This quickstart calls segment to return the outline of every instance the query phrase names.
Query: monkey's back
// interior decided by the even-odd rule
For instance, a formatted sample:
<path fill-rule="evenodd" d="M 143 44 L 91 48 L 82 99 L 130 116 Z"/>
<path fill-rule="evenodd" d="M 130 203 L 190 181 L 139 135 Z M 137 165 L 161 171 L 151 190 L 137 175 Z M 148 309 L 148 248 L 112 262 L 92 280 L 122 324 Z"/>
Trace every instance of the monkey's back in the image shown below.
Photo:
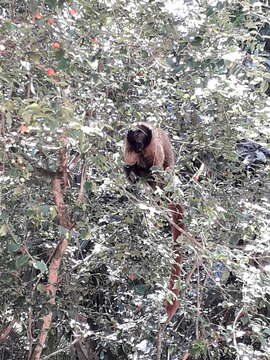
<path fill-rule="evenodd" d="M 160 142 L 164 152 L 164 167 L 163 165 L 164 170 L 169 167 L 171 169 L 174 167 L 175 161 L 174 155 L 171 142 L 169 137 L 163 129 L 159 128 L 157 128 L 153 129 L 157 132 L 157 135 L 160 140 Z"/>

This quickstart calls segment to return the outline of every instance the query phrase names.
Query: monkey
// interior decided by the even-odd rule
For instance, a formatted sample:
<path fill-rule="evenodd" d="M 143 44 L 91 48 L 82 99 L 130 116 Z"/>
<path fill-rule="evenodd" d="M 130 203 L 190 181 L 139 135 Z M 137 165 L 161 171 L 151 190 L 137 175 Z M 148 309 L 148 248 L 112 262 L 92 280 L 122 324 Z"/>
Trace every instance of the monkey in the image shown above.
<path fill-rule="evenodd" d="M 139 123 L 134 130 L 129 130 L 126 137 L 124 158 L 125 162 L 125 171 L 128 179 L 132 182 L 136 182 L 138 177 L 144 177 L 151 186 L 155 188 L 156 183 L 151 174 L 151 166 L 158 166 L 164 170 L 169 171 L 173 170 L 174 164 L 174 156 L 171 143 L 169 137 L 162 129 L 154 127 L 146 123 Z M 166 307 L 168 322 L 173 317 L 179 305 L 177 298 L 179 294 L 179 290 L 174 288 L 174 285 L 180 275 L 181 269 L 181 255 L 177 241 L 177 239 L 181 234 L 180 229 L 186 229 L 182 222 L 184 210 L 181 205 L 170 203 L 168 206 L 169 211 L 173 221 L 172 226 L 173 244 L 175 256 L 174 262 L 172 265 L 171 274 L 168 286 L 168 289 L 174 293 L 176 297 L 172 303 L 167 303 Z M 177 228 L 173 225 L 175 224 L 179 227 Z"/>
<path fill-rule="evenodd" d="M 124 160 L 125 164 L 124 169 L 130 182 L 135 183 L 141 177 L 145 178 L 150 186 L 155 189 L 157 184 L 151 173 L 151 166 L 158 166 L 166 171 L 172 171 L 174 166 L 174 156 L 171 143 L 169 137 L 162 129 L 154 127 L 146 123 L 139 123 L 134 130 L 129 130 L 126 136 L 124 155 Z M 180 303 L 178 298 L 180 293 L 179 289 L 174 287 L 181 273 L 181 268 L 182 256 L 177 239 L 185 229 L 185 224 L 183 223 L 184 213 L 184 209 L 180 204 L 169 203 L 168 208 L 172 221 L 172 231 L 174 258 L 170 273 L 168 288 L 175 296 L 171 302 L 166 302 L 165 306 L 167 318 L 158 335 L 158 347 L 160 352 L 161 347 L 162 333 L 176 312 L 179 307 Z"/>
<path fill-rule="evenodd" d="M 150 186 L 155 187 L 156 185 L 151 173 L 151 166 L 157 166 L 167 171 L 171 171 L 174 166 L 174 156 L 171 143 L 169 137 L 162 129 L 154 127 L 152 125 L 145 123 L 141 123 L 136 126 L 136 128 L 128 131 L 125 142 L 124 159 L 125 164 L 124 169 L 127 177 L 130 182 L 134 184 L 138 181 L 138 178 L 145 178 Z"/>

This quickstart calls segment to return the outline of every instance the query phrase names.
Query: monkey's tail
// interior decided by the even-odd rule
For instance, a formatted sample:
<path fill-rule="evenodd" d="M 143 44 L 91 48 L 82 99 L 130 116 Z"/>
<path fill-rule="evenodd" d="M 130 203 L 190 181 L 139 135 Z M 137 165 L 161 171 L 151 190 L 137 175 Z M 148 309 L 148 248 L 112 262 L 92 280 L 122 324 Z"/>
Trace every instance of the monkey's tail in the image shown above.
<path fill-rule="evenodd" d="M 168 324 L 176 312 L 180 305 L 179 296 L 180 292 L 179 288 L 175 286 L 181 272 L 182 255 L 177 241 L 178 237 L 182 234 L 181 229 L 185 230 L 185 226 L 182 221 L 184 216 L 184 210 L 182 206 L 178 204 L 170 203 L 168 207 L 172 215 L 172 222 L 173 248 L 174 260 L 172 264 L 169 282 L 168 283 L 168 289 L 175 295 L 171 302 L 166 301 L 165 308 L 166 306 L 167 318 L 166 323 Z"/>
<path fill-rule="evenodd" d="M 172 226 L 173 244 L 173 248 L 174 260 L 171 266 L 171 270 L 170 277 L 168 284 L 168 289 L 175 295 L 171 302 L 166 301 L 165 305 L 167 316 L 166 320 L 159 329 L 157 337 L 157 353 L 156 360 L 161 360 L 162 345 L 162 341 L 164 332 L 167 326 L 176 312 L 180 305 L 179 296 L 180 292 L 179 288 L 175 286 L 181 272 L 182 255 L 177 241 L 178 237 L 182 234 L 181 229 L 185 231 L 185 226 L 182 221 L 184 216 L 184 210 L 182 206 L 178 204 L 170 203 L 168 206 L 168 208 L 172 217 Z"/>

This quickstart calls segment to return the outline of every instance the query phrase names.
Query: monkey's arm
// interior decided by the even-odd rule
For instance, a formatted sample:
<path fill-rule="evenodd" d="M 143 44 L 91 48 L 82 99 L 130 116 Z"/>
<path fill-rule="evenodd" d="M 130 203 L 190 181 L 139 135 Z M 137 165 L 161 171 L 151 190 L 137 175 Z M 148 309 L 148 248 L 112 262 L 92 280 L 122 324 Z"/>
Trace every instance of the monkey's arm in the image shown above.
<path fill-rule="evenodd" d="M 138 154 L 133 151 L 128 150 L 130 149 L 125 149 L 124 156 L 124 162 L 126 166 L 131 166 L 135 165 L 139 163 L 139 158 Z"/>
<path fill-rule="evenodd" d="M 149 146 L 145 149 L 144 153 L 144 157 L 149 167 L 149 168 L 153 166 L 157 166 L 163 169 L 164 169 L 164 165 L 165 155 L 164 150 L 162 145 L 159 141 L 159 139 L 154 139 Z"/>
<path fill-rule="evenodd" d="M 168 171 L 172 171 L 174 167 L 175 163 L 174 155 L 172 147 L 169 139 L 167 135 L 166 134 L 164 138 L 163 136 L 163 140 L 164 158 L 165 156 L 164 163 L 164 170 Z"/>
<path fill-rule="evenodd" d="M 124 169 L 127 179 L 131 182 L 129 183 L 135 184 L 137 182 L 137 178 L 135 174 L 134 175 L 133 166 L 128 165 L 124 165 Z"/>

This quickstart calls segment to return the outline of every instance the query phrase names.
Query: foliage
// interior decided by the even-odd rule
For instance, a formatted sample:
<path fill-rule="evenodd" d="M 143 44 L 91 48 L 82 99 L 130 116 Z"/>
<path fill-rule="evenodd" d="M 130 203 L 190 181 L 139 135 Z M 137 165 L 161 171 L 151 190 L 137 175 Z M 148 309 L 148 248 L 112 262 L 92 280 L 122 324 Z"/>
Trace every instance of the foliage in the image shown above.
<path fill-rule="evenodd" d="M 163 359 L 178 359 L 189 353 L 189 359 L 269 359 L 269 298 L 269 236 L 267 230 L 269 222 L 269 166 L 261 166 L 253 172 L 247 170 L 235 153 L 236 140 L 246 137 L 266 145 L 269 137 L 269 100 L 266 95 L 269 77 L 263 64 L 266 59 L 264 30 L 269 6 L 251 0 L 183 3 L 180 11 L 170 11 L 169 2 L 149 1 L 52 0 L 3 2 L 1 9 L 0 35 L 1 121 L 1 203 L 0 234 L 1 238 L 0 285 L 2 296 L 0 322 L 1 355 L 3 359 L 27 358 L 40 331 L 40 320 L 52 307 L 53 323 L 43 356 L 59 351 L 54 357 L 60 359 L 84 359 L 78 344 L 94 359 L 155 359 L 156 336 L 164 315 L 164 298 L 171 298 L 166 289 L 171 260 L 171 235 L 167 222 L 167 201 L 173 185 L 169 175 L 166 189 L 155 194 L 141 184 L 134 188 L 128 185 L 122 171 L 122 154 L 123 140 L 127 127 L 138 121 L 151 121 L 165 129 L 171 135 L 177 160 L 175 171 L 178 181 L 172 197 L 184 206 L 188 233 L 203 245 L 202 250 L 185 237 L 181 243 L 183 254 L 183 272 L 180 280 L 181 306 L 164 334 Z M 69 186 L 64 192 L 65 208 L 75 227 L 68 230 L 58 224 L 52 180 L 59 167 L 59 156 L 65 136 L 69 162 Z M 67 238 L 69 243 L 61 268 L 55 305 L 49 304 L 46 284 L 51 256 L 61 237 Z M 200 181 L 192 179 L 203 161 L 207 166 L 206 176 Z"/>

